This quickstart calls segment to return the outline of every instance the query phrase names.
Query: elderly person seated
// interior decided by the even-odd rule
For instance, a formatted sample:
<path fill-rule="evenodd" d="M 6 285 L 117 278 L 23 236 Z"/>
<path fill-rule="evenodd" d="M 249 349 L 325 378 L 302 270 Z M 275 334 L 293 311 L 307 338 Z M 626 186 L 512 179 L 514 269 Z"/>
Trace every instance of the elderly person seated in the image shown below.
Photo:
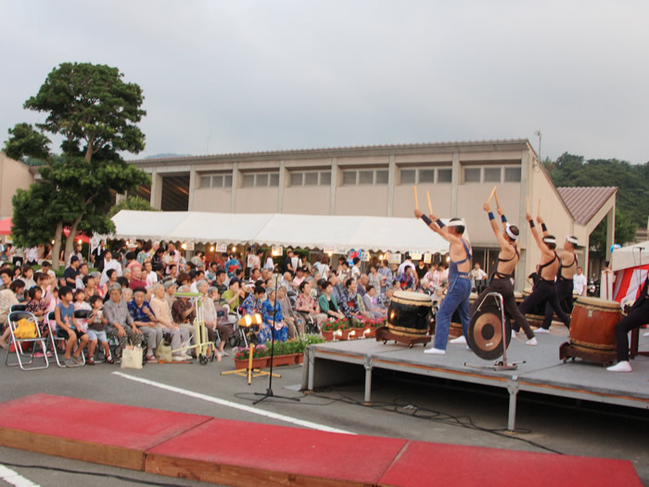
<path fill-rule="evenodd" d="M 318 301 L 320 309 L 328 318 L 337 319 L 344 319 L 344 314 L 340 310 L 337 302 L 332 293 L 333 289 L 332 281 L 328 280 L 322 284 L 323 292 Z"/>
<path fill-rule="evenodd" d="M 382 293 L 377 296 L 377 300 L 379 307 L 387 312 L 394 292 L 394 287 L 389 287 Z"/>
<path fill-rule="evenodd" d="M 367 287 L 369 284 L 369 278 L 366 274 L 362 274 L 358 280 L 358 292 L 360 296 L 364 296 L 365 295 L 367 291 Z"/>
<path fill-rule="evenodd" d="M 153 297 L 151 298 L 150 305 L 157 319 L 158 323 L 164 326 L 163 332 L 171 334 L 171 346 L 173 351 L 173 361 L 182 361 L 191 357 L 189 355 L 179 350 L 188 344 L 189 340 L 189 331 L 174 323 L 171 314 L 171 309 L 168 303 L 165 299 L 165 287 L 160 283 L 153 285 Z"/>
<path fill-rule="evenodd" d="M 348 278 L 345 282 L 345 289 L 341 297 L 340 307 L 346 318 L 358 318 L 361 316 L 368 318 L 373 318 L 370 314 L 364 310 L 362 303 L 362 298 L 358 295 L 357 288 L 357 283 L 353 278 Z"/>
<path fill-rule="evenodd" d="M 305 325 L 303 318 L 298 315 L 293 306 L 284 287 L 280 286 L 277 291 L 277 299 L 280 305 L 284 319 L 288 327 L 288 332 L 289 338 L 294 339 L 298 334 L 303 334 Z"/>
<path fill-rule="evenodd" d="M 205 279 L 197 282 L 197 289 L 203 296 L 202 302 L 203 308 L 203 315 L 204 323 L 207 329 L 209 341 L 215 341 L 217 329 L 220 336 L 221 340 L 217 350 L 217 360 L 220 361 L 223 355 L 227 355 L 224 351 L 225 345 L 232 334 L 233 328 L 227 324 L 227 315 L 225 319 L 219 320 L 216 308 L 213 300 L 209 295 L 209 284 Z"/>
<path fill-rule="evenodd" d="M 262 306 L 262 314 L 263 322 L 262 327 L 258 335 L 258 342 L 262 343 L 271 339 L 274 332 L 274 337 L 276 341 L 286 341 L 288 338 L 288 328 L 285 322 L 280 305 L 276 298 L 276 288 L 270 288 L 266 290 L 267 297 Z"/>
<path fill-rule="evenodd" d="M 133 298 L 128 304 L 128 309 L 133 319 L 133 325 L 137 327 L 146 338 L 147 346 L 146 360 L 151 363 L 156 362 L 155 351 L 162 342 L 164 325 L 158 324 L 157 319 L 149 303 L 146 299 L 147 293 L 146 289 L 142 287 L 138 287 L 133 292 Z"/>
<path fill-rule="evenodd" d="M 363 297 L 363 302 L 366 312 L 370 314 L 374 318 L 384 318 L 388 312 L 378 304 L 378 300 L 376 294 L 376 288 L 370 285 L 367 286 L 366 293 Z"/>
<path fill-rule="evenodd" d="M 136 346 L 140 345 L 142 341 L 142 333 L 133 323 L 133 318 L 129 312 L 127 303 L 122 298 L 122 287 L 118 284 L 113 284 L 109 290 L 109 299 L 105 302 L 103 310 L 103 318 L 106 323 L 105 329 L 108 339 L 117 340 L 118 345 L 115 351 L 115 357 L 117 361 L 121 360 L 121 355 L 124 348 L 128 342 Z"/>
<path fill-rule="evenodd" d="M 174 302 L 171 309 L 174 322 L 182 328 L 186 329 L 190 334 L 194 334 L 193 339 L 193 344 L 196 344 L 197 338 L 194 333 L 195 329 L 194 321 L 196 317 L 196 301 L 187 297 L 177 297 Z M 178 288 L 178 293 L 190 293 L 189 286 L 185 285 Z"/>
<path fill-rule="evenodd" d="M 310 281 L 306 280 L 299 285 L 300 292 L 296 301 L 296 310 L 300 313 L 302 313 L 314 320 L 319 329 L 323 322 L 327 320 L 327 315 L 321 312 L 319 305 L 311 293 L 312 286 Z"/>

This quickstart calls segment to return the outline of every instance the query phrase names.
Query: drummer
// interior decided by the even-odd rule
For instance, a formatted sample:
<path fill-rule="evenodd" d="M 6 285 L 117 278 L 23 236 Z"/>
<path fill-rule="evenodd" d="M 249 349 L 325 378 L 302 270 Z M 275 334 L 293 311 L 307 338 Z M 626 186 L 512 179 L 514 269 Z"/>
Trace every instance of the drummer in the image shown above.
<path fill-rule="evenodd" d="M 519 311 L 514 294 L 513 283 L 514 273 L 520 257 L 520 248 L 517 242 L 519 231 L 517 226 L 508 223 L 503 211 L 499 206 L 497 210 L 501 218 L 505 230 L 501 233 L 496 219 L 487 201 L 482 208 L 488 213 L 491 226 L 501 248 L 498 258 L 497 267 L 492 280 L 488 287 L 481 292 L 471 308 L 470 315 L 474 314 L 478 306 L 490 292 L 497 292 L 502 296 L 505 309 L 512 317 L 518 328 L 522 327 L 528 339 L 525 344 L 532 346 L 539 344 L 524 315 Z"/>
<path fill-rule="evenodd" d="M 557 297 L 560 305 L 564 312 L 568 314 L 572 313 L 573 301 L 573 279 L 578 267 L 578 260 L 575 252 L 575 248 L 578 244 L 578 239 L 574 236 L 567 236 L 564 242 L 564 249 L 557 252 L 560 259 L 560 266 L 555 285 Z M 544 320 L 540 328 L 535 331 L 538 333 L 549 333 L 549 331 L 554 313 L 551 305 L 547 303 L 545 309 L 545 315 Z M 549 233 L 543 219 L 539 216 L 538 220 L 541 226 L 544 236 L 548 236 Z"/>
<path fill-rule="evenodd" d="M 465 230 L 465 223 L 463 219 L 453 217 L 447 225 L 433 215 L 427 216 L 417 209 L 414 212 L 416 218 L 422 218 L 431 229 L 449 242 L 450 263 L 448 277 L 448 288 L 446 296 L 441 305 L 436 318 L 436 327 L 434 344 L 432 348 L 426 349 L 424 353 L 445 355 L 452 315 L 458 310 L 463 329 L 463 338 L 465 344 L 470 320 L 469 311 L 469 299 L 471 291 L 471 281 L 469 275 L 471 267 L 471 249 L 468 243 L 462 236 Z"/>
<path fill-rule="evenodd" d="M 535 240 L 541 252 L 541 262 L 538 267 L 537 271 L 539 276 L 539 280 L 531 293 L 519 307 L 519 311 L 524 315 L 530 311 L 548 303 L 568 329 L 570 325 L 570 319 L 562 309 L 559 303 L 555 285 L 555 280 L 561 266 L 561 261 L 556 251 L 556 239 L 551 235 L 542 236 L 539 231 L 535 226 L 533 218 L 527 211 L 526 216 Z M 518 332 L 520 329 L 517 323 L 512 326 Z M 541 225 L 543 221 L 539 215 L 536 220 Z"/>
<path fill-rule="evenodd" d="M 607 368 L 608 371 L 615 372 L 631 372 L 632 368 L 629 361 L 629 353 L 628 332 L 643 325 L 649 323 L 649 298 L 648 294 L 649 288 L 649 273 L 646 278 L 642 289 L 639 296 L 633 305 L 629 314 L 616 325 L 617 353 L 618 364 Z"/>

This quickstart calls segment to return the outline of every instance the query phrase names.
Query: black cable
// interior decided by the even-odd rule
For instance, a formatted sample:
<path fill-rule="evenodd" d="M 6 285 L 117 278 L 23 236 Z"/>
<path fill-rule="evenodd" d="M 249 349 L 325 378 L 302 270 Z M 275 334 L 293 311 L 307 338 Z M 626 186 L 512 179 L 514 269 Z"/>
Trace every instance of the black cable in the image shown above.
<path fill-rule="evenodd" d="M 148 481 L 120 475 L 104 473 L 68 469 L 57 467 L 51 467 L 39 465 L 26 465 L 10 463 L 4 461 L 0 461 L 1 464 L 9 467 L 31 469 L 37 469 L 82 475 L 110 478 L 114 478 L 121 481 L 139 483 L 144 485 L 148 485 L 170 487 L 182 487 L 182 484 L 176 484 Z"/>

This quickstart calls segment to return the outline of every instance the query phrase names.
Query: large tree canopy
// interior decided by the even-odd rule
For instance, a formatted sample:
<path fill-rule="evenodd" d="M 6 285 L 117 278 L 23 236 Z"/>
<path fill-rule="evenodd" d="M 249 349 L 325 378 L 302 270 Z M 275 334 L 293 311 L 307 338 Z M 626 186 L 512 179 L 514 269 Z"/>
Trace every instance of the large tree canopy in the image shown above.
<path fill-rule="evenodd" d="M 614 159 L 593 159 L 586 162 L 582 156 L 564 153 L 555 161 L 545 161 L 546 166 L 556 186 L 618 186 L 615 233 L 617 243 L 624 244 L 633 241 L 637 227 L 646 225 L 649 212 L 649 162 L 642 165 L 632 165 L 627 162 Z M 590 236 L 590 244 L 594 254 L 603 257 L 606 251 L 606 221 L 602 221 Z"/>
<path fill-rule="evenodd" d="M 146 113 L 141 107 L 144 99 L 141 88 L 137 84 L 124 82 L 118 68 L 87 63 L 63 63 L 49 74 L 36 95 L 25 102 L 24 108 L 46 113 L 46 120 L 35 127 L 22 122 L 10 129 L 4 150 L 9 157 L 45 161 L 40 167 L 42 181 L 34 184 L 26 191 L 19 191 L 14 197 L 13 235 L 18 245 L 29 246 L 48 242 L 54 237 L 53 264 L 57 268 L 63 226 L 69 226 L 72 236 L 80 229 L 108 233 L 114 228 L 107 214 L 114 201 L 114 195 L 150 183 L 149 175 L 122 160 L 121 152 L 139 153 L 144 147 L 145 136 L 136 125 Z M 62 137 L 59 155 L 51 153 L 51 138 L 47 135 Z M 72 249 L 72 238 L 66 241 L 66 256 Z"/>

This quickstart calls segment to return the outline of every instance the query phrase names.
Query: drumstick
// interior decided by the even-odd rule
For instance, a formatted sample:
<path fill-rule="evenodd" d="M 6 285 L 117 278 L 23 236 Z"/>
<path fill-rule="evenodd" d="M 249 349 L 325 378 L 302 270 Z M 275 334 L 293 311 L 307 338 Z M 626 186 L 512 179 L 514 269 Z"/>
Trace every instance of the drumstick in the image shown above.
<path fill-rule="evenodd" d="M 498 201 L 497 191 L 495 191 L 494 194 L 495 199 L 497 207 L 498 208 L 500 208 L 499 199 Z"/>
<path fill-rule="evenodd" d="M 487 201 L 487 203 L 491 203 L 490 202 L 494 195 L 496 190 L 496 186 L 495 185 Z"/>
<path fill-rule="evenodd" d="M 530 197 L 526 196 L 526 207 L 527 213 L 531 215 L 529 203 L 529 198 Z"/>
<path fill-rule="evenodd" d="M 416 185 L 414 186 L 413 187 L 414 196 L 415 204 L 415 209 L 418 210 L 418 198 L 417 189 Z"/>
<path fill-rule="evenodd" d="M 433 213 L 431 201 L 430 196 L 428 191 L 426 191 L 427 200 L 428 204 L 429 214 L 432 215 L 433 215 Z"/>

